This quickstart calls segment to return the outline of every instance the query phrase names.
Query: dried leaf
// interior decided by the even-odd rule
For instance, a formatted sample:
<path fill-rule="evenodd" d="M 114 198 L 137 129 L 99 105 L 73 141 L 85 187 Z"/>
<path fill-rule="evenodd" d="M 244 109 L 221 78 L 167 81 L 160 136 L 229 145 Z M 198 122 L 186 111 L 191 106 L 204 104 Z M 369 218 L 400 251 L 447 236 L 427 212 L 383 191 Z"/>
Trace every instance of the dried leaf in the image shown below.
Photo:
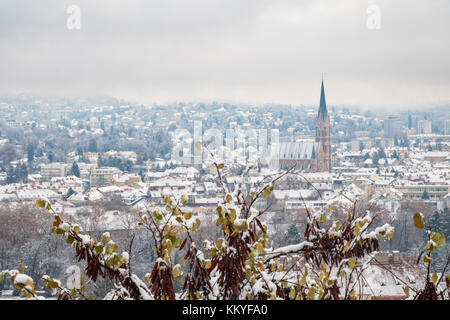
<path fill-rule="evenodd" d="M 415 227 L 420 229 L 424 228 L 423 217 L 422 213 L 418 212 L 414 214 L 413 218 Z"/>

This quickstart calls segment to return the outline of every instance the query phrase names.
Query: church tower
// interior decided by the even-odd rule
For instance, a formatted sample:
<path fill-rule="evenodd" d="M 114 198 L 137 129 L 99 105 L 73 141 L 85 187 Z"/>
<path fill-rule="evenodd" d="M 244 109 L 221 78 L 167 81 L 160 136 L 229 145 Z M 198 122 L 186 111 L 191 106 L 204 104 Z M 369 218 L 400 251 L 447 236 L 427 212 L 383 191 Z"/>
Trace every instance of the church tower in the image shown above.
<path fill-rule="evenodd" d="M 325 98 L 323 79 L 322 80 L 320 103 L 316 125 L 316 140 L 319 144 L 319 149 L 317 152 L 317 164 L 316 171 L 320 172 L 327 171 L 331 171 L 331 142 L 330 123 L 330 119 L 327 110 Z"/>

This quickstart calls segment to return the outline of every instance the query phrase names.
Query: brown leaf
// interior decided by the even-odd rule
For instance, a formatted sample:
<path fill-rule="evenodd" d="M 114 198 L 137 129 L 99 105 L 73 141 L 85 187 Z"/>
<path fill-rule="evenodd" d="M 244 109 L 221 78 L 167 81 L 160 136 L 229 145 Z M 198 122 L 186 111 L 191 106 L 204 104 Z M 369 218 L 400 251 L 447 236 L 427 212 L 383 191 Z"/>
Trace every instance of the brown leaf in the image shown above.
<path fill-rule="evenodd" d="M 184 247 L 187 241 L 187 238 L 185 238 L 185 239 L 181 245 L 179 249 L 181 251 Z"/>

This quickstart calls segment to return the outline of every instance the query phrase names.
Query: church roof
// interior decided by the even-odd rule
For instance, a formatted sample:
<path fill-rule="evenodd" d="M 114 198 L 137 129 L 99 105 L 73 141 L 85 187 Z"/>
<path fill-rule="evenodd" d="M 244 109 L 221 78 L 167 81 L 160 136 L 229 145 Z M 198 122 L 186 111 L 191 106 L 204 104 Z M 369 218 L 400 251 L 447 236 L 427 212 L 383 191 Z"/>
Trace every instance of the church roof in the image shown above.
<path fill-rule="evenodd" d="M 317 155 L 317 151 L 319 148 L 319 143 L 314 141 L 302 141 L 300 142 L 284 142 L 276 144 L 274 146 L 279 157 L 279 159 L 287 160 L 288 159 L 300 160 L 303 159 L 314 159 L 313 154 Z"/>

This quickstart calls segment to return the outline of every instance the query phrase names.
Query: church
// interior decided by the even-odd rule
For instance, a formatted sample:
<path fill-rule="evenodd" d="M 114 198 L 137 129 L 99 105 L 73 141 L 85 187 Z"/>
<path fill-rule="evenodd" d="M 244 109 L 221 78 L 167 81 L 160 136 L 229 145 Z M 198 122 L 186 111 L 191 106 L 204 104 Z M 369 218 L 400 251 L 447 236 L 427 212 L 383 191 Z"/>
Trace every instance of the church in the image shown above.
<path fill-rule="evenodd" d="M 280 169 L 288 169 L 294 167 L 298 170 L 306 172 L 331 172 L 331 144 L 330 121 L 329 115 L 327 111 L 325 96 L 324 85 L 322 79 L 320 102 L 316 124 L 315 139 L 308 140 L 297 142 L 282 142 L 275 145 L 275 150 L 271 151 L 276 153 L 279 158 L 276 160 L 272 159 L 272 167 L 277 167 Z"/>

